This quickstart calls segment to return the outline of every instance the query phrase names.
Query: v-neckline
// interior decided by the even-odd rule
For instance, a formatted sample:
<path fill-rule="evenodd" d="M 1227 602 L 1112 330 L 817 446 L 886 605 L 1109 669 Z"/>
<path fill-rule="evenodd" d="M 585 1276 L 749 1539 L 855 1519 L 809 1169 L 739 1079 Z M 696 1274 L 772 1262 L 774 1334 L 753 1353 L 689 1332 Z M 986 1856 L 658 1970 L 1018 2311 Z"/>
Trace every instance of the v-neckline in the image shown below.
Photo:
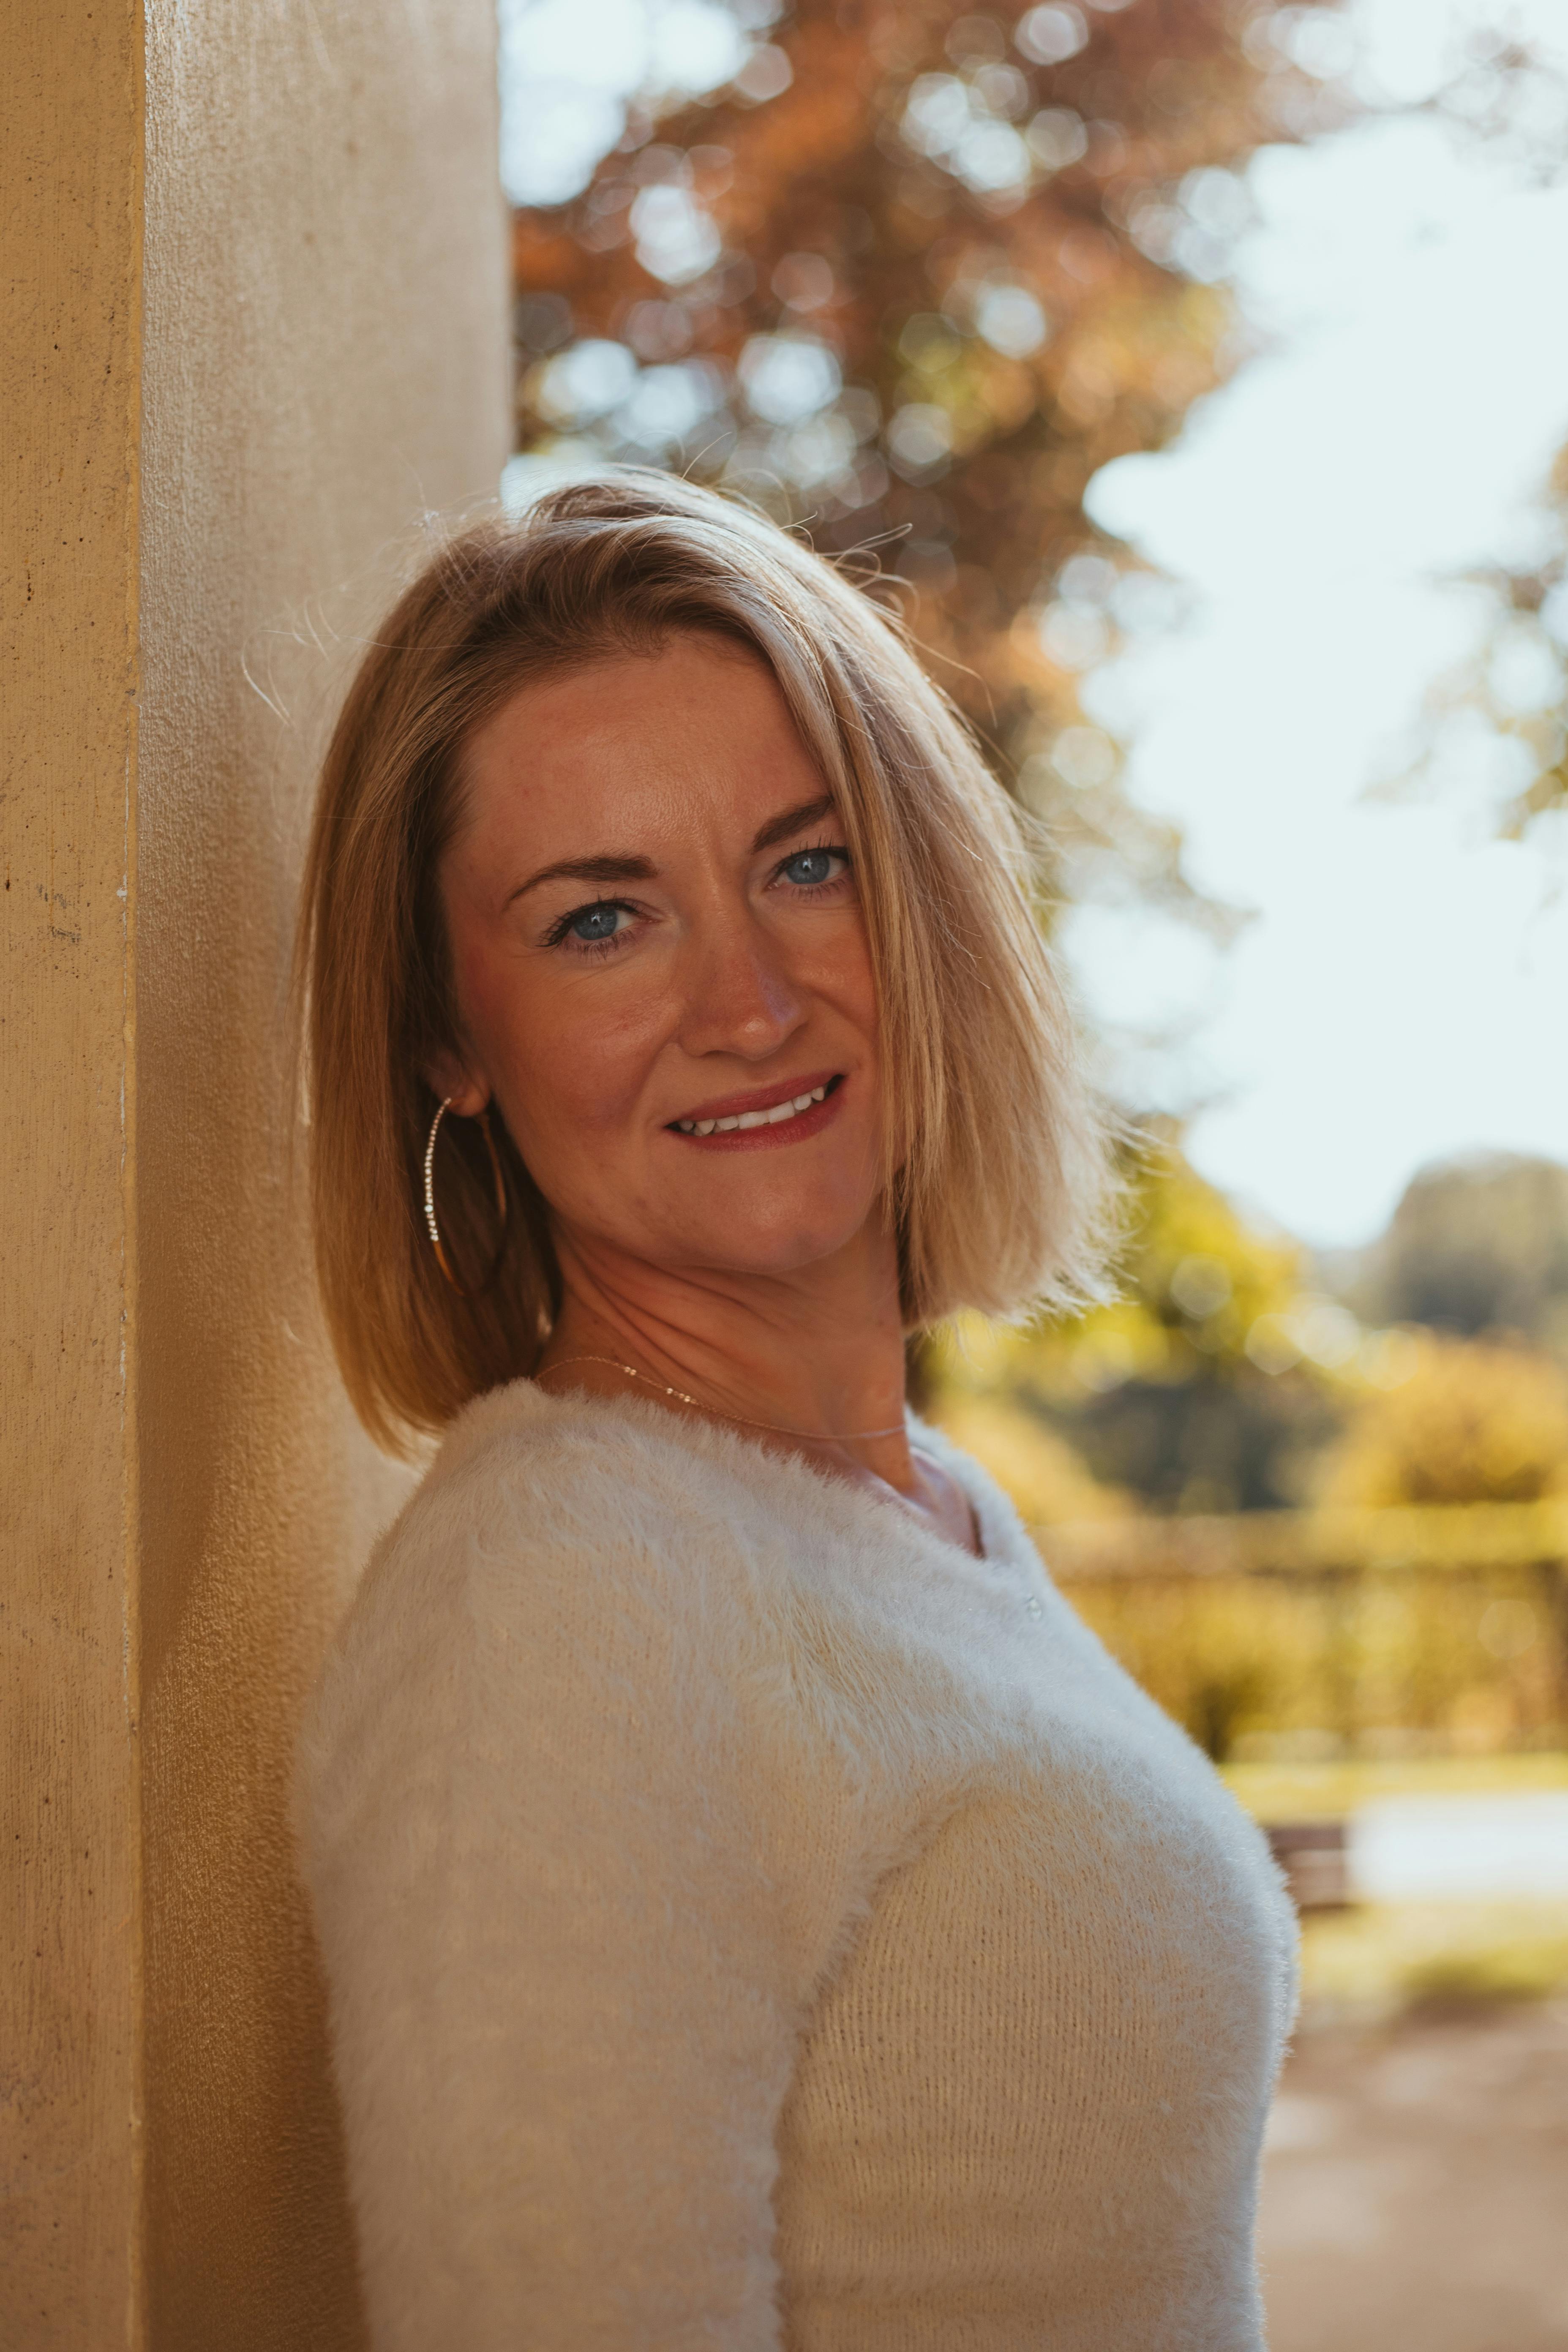
<path fill-rule="evenodd" d="M 910 1449 L 952 1479 L 971 1508 L 980 1549 L 974 1552 L 904 1507 L 896 1491 L 879 1481 L 884 1492 L 862 1486 L 797 1454 L 781 1453 L 742 1433 L 711 1422 L 671 1414 L 651 1401 L 634 1396 L 600 1396 L 574 1391 L 553 1396 L 523 1376 L 490 1394 L 547 1416 L 584 1413 L 630 1421 L 658 1441 L 682 1454 L 698 1454 L 722 1465 L 738 1454 L 786 1482 L 795 1474 L 808 1479 L 823 1496 L 855 1517 L 874 1511 L 879 1530 L 894 1522 L 920 1542 L 932 1544 L 972 1569 L 1004 1567 L 1015 1552 L 1005 1519 L 994 1524 L 1000 1496 L 972 1485 L 963 1470 L 975 1468 L 936 1430 L 910 1412 L 906 1416 Z"/>

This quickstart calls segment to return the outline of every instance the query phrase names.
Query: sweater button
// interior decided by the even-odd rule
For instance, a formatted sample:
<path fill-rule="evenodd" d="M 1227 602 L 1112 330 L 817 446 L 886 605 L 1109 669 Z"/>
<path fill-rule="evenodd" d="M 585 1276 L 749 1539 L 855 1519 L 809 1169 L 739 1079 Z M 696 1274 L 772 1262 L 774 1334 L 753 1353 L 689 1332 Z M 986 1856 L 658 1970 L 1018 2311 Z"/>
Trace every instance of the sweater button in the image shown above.
<path fill-rule="evenodd" d="M 1026 1611 L 1031 1618 L 1037 1620 L 1044 1616 L 1043 1603 L 1039 1597 L 1031 1595 L 1026 1602 Z"/>

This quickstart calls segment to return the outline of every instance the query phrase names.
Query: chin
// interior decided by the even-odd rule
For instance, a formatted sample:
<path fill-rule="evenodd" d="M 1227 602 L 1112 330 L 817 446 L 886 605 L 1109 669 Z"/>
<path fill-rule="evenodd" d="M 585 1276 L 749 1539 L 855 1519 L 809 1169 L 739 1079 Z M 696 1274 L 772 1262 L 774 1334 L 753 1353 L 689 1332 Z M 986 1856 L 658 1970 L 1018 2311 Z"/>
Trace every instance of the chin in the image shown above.
<path fill-rule="evenodd" d="M 840 1207 L 836 1214 L 802 1214 L 776 1219 L 706 1221 L 698 1230 L 682 1235 L 679 1256 L 687 1264 L 716 1271 L 767 1276 L 796 1274 L 832 1259 L 851 1245 L 864 1229 L 872 1211 L 869 1202 L 857 1215 L 847 1217 Z"/>

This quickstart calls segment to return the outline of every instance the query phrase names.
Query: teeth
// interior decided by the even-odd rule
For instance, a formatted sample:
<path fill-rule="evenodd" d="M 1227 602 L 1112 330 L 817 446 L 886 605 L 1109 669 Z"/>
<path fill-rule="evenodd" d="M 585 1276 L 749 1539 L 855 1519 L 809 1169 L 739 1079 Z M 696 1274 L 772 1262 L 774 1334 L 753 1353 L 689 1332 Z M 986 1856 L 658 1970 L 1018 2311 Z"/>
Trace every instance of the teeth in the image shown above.
<path fill-rule="evenodd" d="M 700 1120 L 681 1119 L 673 1122 L 679 1132 L 704 1136 L 713 1133 L 752 1129 L 765 1124 L 779 1123 L 800 1114 L 826 1098 L 826 1084 L 809 1092 L 780 1103 L 768 1110 Z"/>

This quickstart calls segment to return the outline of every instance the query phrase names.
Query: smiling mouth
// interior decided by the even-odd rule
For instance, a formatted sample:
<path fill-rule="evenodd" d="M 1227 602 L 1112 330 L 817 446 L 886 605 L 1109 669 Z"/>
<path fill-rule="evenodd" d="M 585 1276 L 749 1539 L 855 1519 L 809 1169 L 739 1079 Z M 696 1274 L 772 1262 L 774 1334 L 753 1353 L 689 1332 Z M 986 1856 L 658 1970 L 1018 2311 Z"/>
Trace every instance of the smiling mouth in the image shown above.
<path fill-rule="evenodd" d="M 842 1084 L 842 1074 L 836 1074 L 826 1081 L 763 1108 L 716 1117 L 678 1119 L 669 1123 L 672 1132 L 698 1138 L 751 1131 L 783 1125 L 802 1118 L 822 1105 Z"/>

